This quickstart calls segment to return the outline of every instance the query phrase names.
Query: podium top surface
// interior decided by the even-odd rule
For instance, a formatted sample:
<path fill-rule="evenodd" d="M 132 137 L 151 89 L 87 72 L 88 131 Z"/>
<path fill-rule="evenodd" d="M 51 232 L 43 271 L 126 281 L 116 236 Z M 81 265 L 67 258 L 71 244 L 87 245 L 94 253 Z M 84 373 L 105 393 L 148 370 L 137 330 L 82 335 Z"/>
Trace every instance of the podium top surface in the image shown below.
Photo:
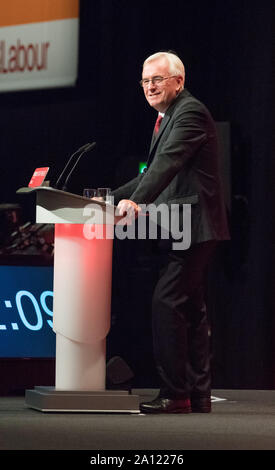
<path fill-rule="evenodd" d="M 78 224 L 89 223 L 116 223 L 122 216 L 116 216 L 115 213 L 116 206 L 106 202 L 92 199 L 72 193 L 46 186 L 40 186 L 35 188 L 23 187 L 16 191 L 17 194 L 27 194 L 36 193 L 36 223 L 74 223 Z"/>
<path fill-rule="evenodd" d="M 84 196 L 79 195 L 61 190 L 52 187 L 46 186 L 41 186 L 37 187 L 33 187 L 35 188 L 29 187 L 23 187 L 19 188 L 16 192 L 18 194 L 27 194 L 31 193 L 44 192 L 44 191 L 54 193 L 57 195 L 61 196 L 68 197 L 75 199 L 82 200 L 83 202 L 87 202 L 87 201 L 91 202 L 91 199 Z M 103 207 L 107 204 L 103 201 L 96 201 L 96 203 L 103 206 Z"/>

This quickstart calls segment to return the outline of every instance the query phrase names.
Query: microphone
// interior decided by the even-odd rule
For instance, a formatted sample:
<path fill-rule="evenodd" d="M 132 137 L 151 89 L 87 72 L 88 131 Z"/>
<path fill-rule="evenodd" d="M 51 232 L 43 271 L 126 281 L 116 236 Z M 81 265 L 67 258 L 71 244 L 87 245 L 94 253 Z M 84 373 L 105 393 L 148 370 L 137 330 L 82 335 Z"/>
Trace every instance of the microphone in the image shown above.
<path fill-rule="evenodd" d="M 62 172 L 58 178 L 56 182 L 53 186 L 54 188 L 58 188 L 58 186 L 64 174 L 72 160 L 74 156 L 78 154 L 78 153 L 83 151 L 91 145 L 92 144 L 88 143 L 82 146 L 71 155 L 69 159 Z"/>
<path fill-rule="evenodd" d="M 94 143 L 87 144 L 86 147 L 80 154 L 72 168 L 68 175 L 62 188 L 63 191 L 66 191 L 67 189 L 67 185 L 69 181 L 74 170 L 83 154 L 91 150 L 96 146 L 96 142 L 92 142 Z"/>

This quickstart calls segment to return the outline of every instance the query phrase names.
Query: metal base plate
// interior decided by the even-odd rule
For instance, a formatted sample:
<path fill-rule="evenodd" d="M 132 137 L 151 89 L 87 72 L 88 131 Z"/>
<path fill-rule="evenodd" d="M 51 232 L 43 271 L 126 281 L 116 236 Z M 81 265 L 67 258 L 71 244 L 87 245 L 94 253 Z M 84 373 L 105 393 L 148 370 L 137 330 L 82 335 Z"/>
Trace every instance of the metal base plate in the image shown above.
<path fill-rule="evenodd" d="M 26 390 L 25 395 L 25 402 L 28 407 L 44 412 L 54 412 L 97 413 L 140 413 L 139 406 L 139 396 L 130 394 L 128 391 L 113 390 L 97 391 L 69 391 L 57 390 L 53 387 L 47 387 L 37 386 L 32 390 Z"/>

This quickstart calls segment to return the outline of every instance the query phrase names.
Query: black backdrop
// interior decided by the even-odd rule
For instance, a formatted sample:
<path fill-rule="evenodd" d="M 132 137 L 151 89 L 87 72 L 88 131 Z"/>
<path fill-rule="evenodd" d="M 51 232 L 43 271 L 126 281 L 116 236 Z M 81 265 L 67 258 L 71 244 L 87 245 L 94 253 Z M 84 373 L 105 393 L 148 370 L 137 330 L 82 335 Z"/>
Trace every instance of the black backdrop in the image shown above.
<path fill-rule="evenodd" d="M 72 180 L 70 191 L 81 192 L 83 187 L 111 186 L 115 187 L 136 174 L 138 161 L 143 160 L 147 151 L 155 115 L 146 103 L 138 83 L 144 58 L 157 50 L 172 49 L 180 55 L 186 66 L 186 87 L 209 107 L 216 121 L 229 121 L 231 126 L 231 166 L 232 210 L 230 216 L 232 241 L 221 248 L 210 274 L 209 287 L 209 314 L 211 318 L 214 380 L 216 386 L 234 388 L 269 388 L 274 386 L 274 305 L 272 295 L 272 193 L 271 108 L 271 2 L 264 0 L 260 2 L 244 0 L 223 2 L 219 1 L 174 0 L 153 2 L 118 0 L 82 0 L 81 4 L 80 33 L 79 78 L 75 88 L 8 93 L 0 95 L 1 110 L 0 119 L 0 202 L 18 202 L 23 205 L 26 221 L 33 218 L 32 202 L 20 199 L 15 193 L 16 189 L 28 182 L 33 171 L 38 166 L 50 166 L 50 180 L 54 181 L 70 153 L 83 144 L 92 140 L 98 141 L 96 151 L 82 160 Z M 150 336 L 150 305 L 151 281 L 154 275 L 150 258 L 143 244 L 125 242 L 123 248 L 119 245 L 115 248 L 113 326 L 109 339 L 109 355 L 120 354 L 133 367 L 138 385 L 154 384 Z"/>

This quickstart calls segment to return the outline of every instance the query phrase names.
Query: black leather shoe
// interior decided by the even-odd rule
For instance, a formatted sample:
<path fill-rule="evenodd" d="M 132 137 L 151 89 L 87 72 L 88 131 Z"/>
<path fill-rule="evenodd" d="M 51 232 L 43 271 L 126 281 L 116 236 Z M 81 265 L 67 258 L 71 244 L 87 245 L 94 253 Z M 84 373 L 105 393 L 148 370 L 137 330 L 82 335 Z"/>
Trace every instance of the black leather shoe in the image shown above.
<path fill-rule="evenodd" d="M 140 404 L 140 411 L 143 413 L 191 413 L 191 405 L 189 399 L 173 399 L 157 397 L 157 398 L 150 402 L 144 402 Z"/>
<path fill-rule="evenodd" d="M 211 412 L 211 397 L 202 397 L 198 398 L 191 398 L 191 404 L 192 412 L 197 413 L 207 413 Z"/>

